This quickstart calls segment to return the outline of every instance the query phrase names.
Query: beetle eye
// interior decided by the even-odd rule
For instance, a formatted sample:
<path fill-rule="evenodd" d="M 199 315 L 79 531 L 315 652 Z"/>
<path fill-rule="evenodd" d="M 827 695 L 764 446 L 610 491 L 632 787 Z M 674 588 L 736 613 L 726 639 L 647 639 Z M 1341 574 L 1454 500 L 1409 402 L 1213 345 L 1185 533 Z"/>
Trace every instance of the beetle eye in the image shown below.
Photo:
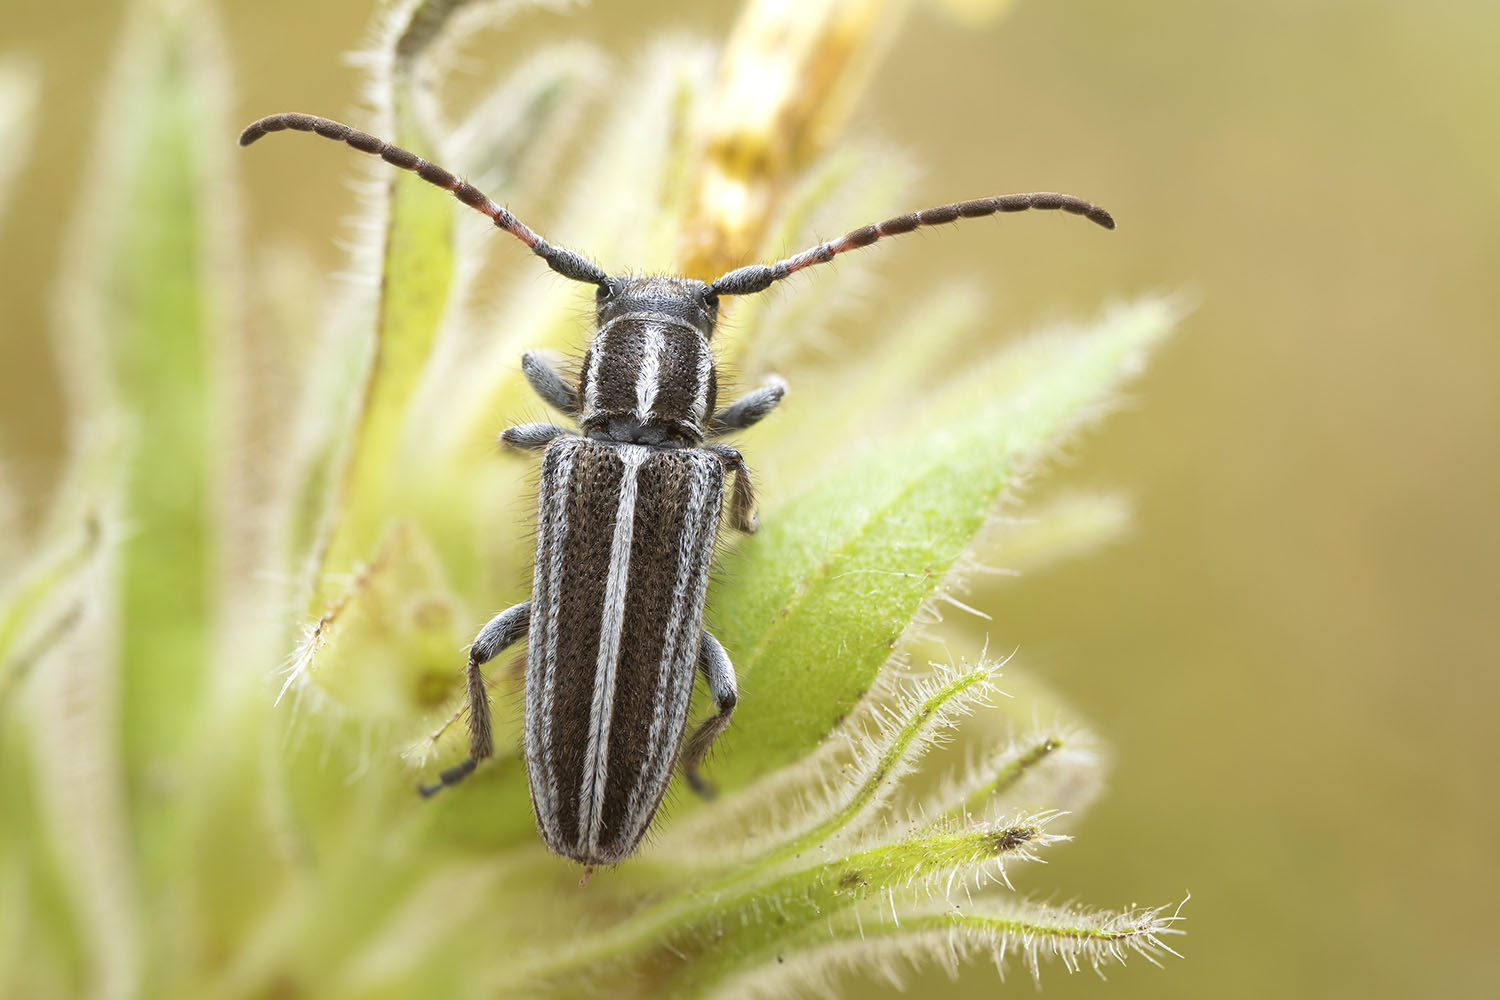
<path fill-rule="evenodd" d="M 613 297 L 615 293 L 615 288 L 613 282 L 606 282 L 599 284 L 596 296 L 597 301 L 602 302 L 606 301 Z"/>
<path fill-rule="evenodd" d="M 702 300 L 705 306 L 711 310 L 717 310 L 719 303 L 719 297 L 718 293 L 712 291 L 703 293 Z"/>

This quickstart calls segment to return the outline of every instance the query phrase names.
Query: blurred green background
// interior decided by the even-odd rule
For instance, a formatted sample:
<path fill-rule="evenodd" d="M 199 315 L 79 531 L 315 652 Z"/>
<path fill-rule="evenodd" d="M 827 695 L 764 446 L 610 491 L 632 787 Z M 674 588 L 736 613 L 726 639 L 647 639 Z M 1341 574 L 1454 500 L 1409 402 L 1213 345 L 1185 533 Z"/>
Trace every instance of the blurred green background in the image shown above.
<path fill-rule="evenodd" d="M 1493 707 L 1500 692 L 1500 450 L 1500 5 L 1485 3 L 1021 1 L 1005 19 L 976 29 L 920 6 L 858 113 L 855 128 L 912 152 L 925 167 L 910 207 L 1008 190 L 1068 189 L 1110 206 L 1122 227 L 1107 239 L 1064 225 L 968 226 L 883 247 L 882 287 L 849 315 L 853 332 L 914 286 L 952 271 L 989 283 L 1000 329 L 1019 329 L 1148 290 L 1185 290 L 1198 306 L 1120 413 L 1073 451 L 1052 484 L 1127 488 L 1137 501 L 1137 528 L 1126 542 L 1005 591 L 989 635 L 1027 660 L 1113 747 L 1113 779 L 1055 870 L 1028 870 L 1024 884 L 1104 906 L 1163 902 L 1190 888 L 1184 961 L 1111 970 L 1109 985 L 1050 966 L 1043 977 L 1048 996 L 1495 996 L 1500 989 L 1500 851 Z M 121 15 L 119 4 L 3 0 L 0 52 L 34 54 L 44 71 L 43 120 L 16 199 L 0 225 L 0 451 L 38 518 L 59 469 L 64 427 L 46 332 L 52 284 Z M 370 0 L 225 4 L 240 120 L 284 109 L 351 115 L 361 75 L 341 57 L 366 36 Z M 298 171 L 279 158 L 246 171 L 250 240 L 295 239 L 326 272 L 341 267 L 340 220 L 354 208 L 347 172 Z M 527 16 L 484 51 L 500 65 L 549 40 L 585 37 L 621 55 L 663 33 L 723 37 L 736 5 L 651 2 Z M 955 994 L 993 994 L 993 969 L 963 971 Z"/>

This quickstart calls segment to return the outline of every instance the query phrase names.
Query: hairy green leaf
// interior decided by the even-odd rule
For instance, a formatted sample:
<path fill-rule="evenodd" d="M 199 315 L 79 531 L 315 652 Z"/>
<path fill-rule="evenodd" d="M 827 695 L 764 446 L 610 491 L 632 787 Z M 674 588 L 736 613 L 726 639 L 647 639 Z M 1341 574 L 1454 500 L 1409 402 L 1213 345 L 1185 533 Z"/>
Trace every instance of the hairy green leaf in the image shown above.
<path fill-rule="evenodd" d="M 777 508 L 760 534 L 744 543 L 728 562 L 728 575 L 710 597 L 714 629 L 727 649 L 735 650 L 741 681 L 741 711 L 712 772 L 715 780 L 731 788 L 792 761 L 821 740 L 864 694 L 950 568 L 1007 493 L 1016 489 L 1069 432 L 1107 403 L 1110 394 L 1172 325 L 1172 310 L 1161 302 L 1151 301 L 1114 312 L 1086 331 L 1035 339 L 1009 351 L 965 378 L 927 420 L 828 473 L 821 482 Z"/>
<path fill-rule="evenodd" d="M 962 962 L 988 957 L 1003 977 L 1008 961 L 1017 956 L 1039 985 L 1041 961 L 1054 957 L 1075 973 L 1086 966 L 1099 973 L 1106 966 L 1123 963 L 1133 954 L 1157 965 L 1164 954 L 1176 954 L 1164 939 L 1183 932 L 1175 925 L 1183 919 L 1179 911 L 1161 907 L 1098 911 L 990 897 L 961 907 L 934 902 L 896 914 L 890 907 L 868 906 L 857 919 L 844 919 L 785 938 L 776 948 L 745 962 L 699 994 L 723 999 L 818 994 L 837 984 L 850 985 L 839 973 L 854 972 L 868 978 L 880 977 L 900 988 L 909 972 L 937 962 L 952 976 Z"/>
<path fill-rule="evenodd" d="M 405 409 L 415 389 L 448 308 L 454 273 L 454 202 L 449 194 L 410 173 L 392 168 L 386 171 L 387 206 L 379 261 L 380 275 L 370 359 L 353 439 L 341 482 L 335 485 L 335 524 L 321 561 L 322 572 L 345 572 L 369 553 L 389 512 L 391 464 Z M 442 161 L 439 138 L 431 134 L 421 113 L 414 62 L 430 39 L 431 24 L 434 4 L 423 4 L 408 8 L 409 21 L 391 38 L 393 66 L 382 94 L 395 143 L 437 162 Z M 333 594 L 321 591 L 315 598 L 315 614 Z"/>

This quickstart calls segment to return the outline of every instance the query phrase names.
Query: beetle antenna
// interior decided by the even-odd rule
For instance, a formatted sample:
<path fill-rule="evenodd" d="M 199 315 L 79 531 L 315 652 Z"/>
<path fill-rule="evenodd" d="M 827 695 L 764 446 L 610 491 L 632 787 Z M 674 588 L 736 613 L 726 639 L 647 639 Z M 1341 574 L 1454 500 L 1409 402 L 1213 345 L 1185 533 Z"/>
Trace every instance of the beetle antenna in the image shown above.
<path fill-rule="evenodd" d="M 1115 229 L 1114 219 L 1107 210 L 1083 199 L 1059 193 L 1039 192 L 986 198 L 941 206 L 901 216 L 854 230 L 839 238 L 817 245 L 771 265 L 752 265 L 731 271 L 714 280 L 709 287 L 710 292 L 721 294 L 751 294 L 764 290 L 772 284 L 804 268 L 823 263 L 844 252 L 867 246 L 883 238 L 910 232 L 920 227 L 950 223 L 959 219 L 1030 210 L 1059 210 L 1084 217 L 1106 229 Z"/>
<path fill-rule="evenodd" d="M 239 146 L 248 146 L 269 133 L 287 130 L 310 132 L 329 139 L 343 142 L 359 151 L 377 156 L 396 167 L 413 172 L 426 181 L 450 192 L 460 201 L 491 218 L 496 226 L 522 241 L 553 270 L 570 279 L 602 285 L 609 277 L 602 269 L 576 252 L 551 245 L 509 212 L 467 181 L 407 150 L 333 120 L 301 113 L 283 113 L 262 118 L 245 128 L 239 138 Z"/>

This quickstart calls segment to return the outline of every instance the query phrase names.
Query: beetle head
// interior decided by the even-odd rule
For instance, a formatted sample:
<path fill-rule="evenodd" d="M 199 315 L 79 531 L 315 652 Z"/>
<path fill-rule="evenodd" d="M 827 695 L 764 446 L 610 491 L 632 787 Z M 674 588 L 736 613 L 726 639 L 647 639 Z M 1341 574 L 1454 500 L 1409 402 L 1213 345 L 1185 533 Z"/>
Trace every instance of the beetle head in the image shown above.
<path fill-rule="evenodd" d="M 609 277 L 599 284 L 596 298 L 598 328 L 613 320 L 634 313 L 657 313 L 687 322 L 706 339 L 712 339 L 716 324 L 719 298 L 704 282 L 694 279 L 660 275 L 640 276 Z"/>

